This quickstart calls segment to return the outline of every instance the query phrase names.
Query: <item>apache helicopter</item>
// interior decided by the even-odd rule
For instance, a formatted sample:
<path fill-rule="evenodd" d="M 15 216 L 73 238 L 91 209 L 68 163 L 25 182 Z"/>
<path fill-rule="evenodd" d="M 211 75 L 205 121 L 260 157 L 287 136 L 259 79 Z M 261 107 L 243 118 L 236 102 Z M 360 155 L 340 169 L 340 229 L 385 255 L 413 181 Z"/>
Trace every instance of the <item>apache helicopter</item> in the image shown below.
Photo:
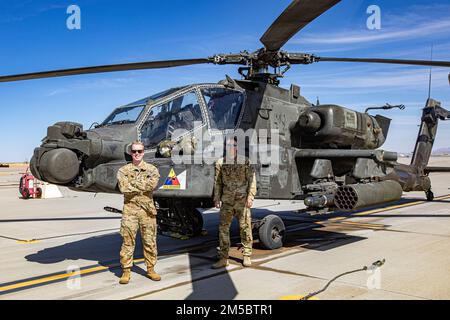
<path fill-rule="evenodd" d="M 194 236 L 200 234 L 203 224 L 202 216 L 195 208 L 211 207 L 214 185 L 214 165 L 204 159 L 200 164 L 175 164 L 171 158 L 161 156 L 158 147 L 161 141 L 179 139 L 172 136 L 174 128 L 182 128 L 192 133 L 201 132 L 205 137 L 237 130 L 258 129 L 279 130 L 279 143 L 275 146 L 281 160 L 276 171 L 269 162 L 256 164 L 258 199 L 303 199 L 309 213 L 320 213 L 352 210 L 399 200 L 403 191 L 424 191 L 428 200 L 433 200 L 429 172 L 449 172 L 450 168 L 427 167 L 439 121 L 450 119 L 450 113 L 441 107 L 439 102 L 429 98 L 424 108 L 411 165 L 398 164 L 397 153 L 379 149 L 386 140 L 391 119 L 380 115 L 371 115 L 333 104 L 314 105 L 301 96 L 299 86 L 292 84 L 289 90 L 279 87 L 280 79 L 292 65 L 331 61 L 398 64 L 424 66 L 450 67 L 450 62 L 446 61 L 319 57 L 311 54 L 281 51 L 282 46 L 300 30 L 340 1 L 336 0 L 294 0 L 272 24 L 260 39 L 264 47 L 254 52 L 243 51 L 237 54 L 219 54 L 207 58 L 145 62 L 99 66 L 2 76 L 0 82 L 129 70 L 164 68 L 198 64 L 241 65 L 238 70 L 243 79 L 234 80 L 228 77 L 216 84 L 196 84 L 170 89 L 115 109 L 103 122 L 88 130 L 73 122 L 59 122 L 49 127 L 40 147 L 36 148 L 30 164 L 32 172 L 38 179 L 80 191 L 118 193 L 116 174 L 119 168 L 131 160 L 129 149 L 130 141 L 139 140 L 145 144 L 145 161 L 154 164 L 160 171 L 161 179 L 154 195 L 158 210 L 159 230 Z M 263 245 L 268 248 L 276 248 L 282 245 L 284 225 L 280 217 L 272 215 L 254 223 Z M 383 109 L 393 108 L 387 104 Z"/>

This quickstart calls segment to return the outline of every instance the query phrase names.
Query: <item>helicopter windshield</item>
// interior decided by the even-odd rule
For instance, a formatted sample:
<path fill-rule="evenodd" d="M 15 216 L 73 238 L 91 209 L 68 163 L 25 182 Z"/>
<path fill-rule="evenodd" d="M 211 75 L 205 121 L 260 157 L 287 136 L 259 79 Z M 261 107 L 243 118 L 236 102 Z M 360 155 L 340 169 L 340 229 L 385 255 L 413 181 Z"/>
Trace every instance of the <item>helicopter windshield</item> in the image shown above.
<path fill-rule="evenodd" d="M 194 129 L 194 122 L 202 122 L 201 109 L 195 92 L 191 91 L 181 96 L 175 98 L 163 104 L 152 107 L 141 129 L 141 140 L 144 144 L 146 148 L 150 148 L 154 147 L 164 139 L 176 139 L 172 135 L 176 129 L 183 129 L 188 131 Z"/>
<path fill-rule="evenodd" d="M 209 88 L 203 89 L 201 91 L 206 103 L 211 125 L 212 128 L 221 130 L 232 129 L 236 127 L 240 112 L 244 99 L 244 94 L 238 91 L 221 88 Z"/>
<path fill-rule="evenodd" d="M 139 100 L 131 103 L 125 106 L 130 106 L 145 105 L 150 101 L 155 101 L 162 98 L 167 96 L 175 92 L 185 88 L 186 86 L 182 87 L 177 87 L 173 88 L 157 93 L 153 95 Z"/>
<path fill-rule="evenodd" d="M 141 106 L 124 107 L 118 108 L 115 110 L 113 112 L 102 124 L 103 125 L 121 124 L 130 123 L 134 123 L 137 119 L 143 110 L 145 106 L 146 105 L 139 105 Z"/>

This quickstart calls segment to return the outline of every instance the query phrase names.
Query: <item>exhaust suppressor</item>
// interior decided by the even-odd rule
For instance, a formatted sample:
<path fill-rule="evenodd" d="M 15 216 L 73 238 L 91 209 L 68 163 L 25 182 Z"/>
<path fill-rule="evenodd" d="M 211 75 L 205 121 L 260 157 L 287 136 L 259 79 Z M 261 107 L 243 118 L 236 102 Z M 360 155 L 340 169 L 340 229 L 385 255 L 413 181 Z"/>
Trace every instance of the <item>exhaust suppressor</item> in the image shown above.
<path fill-rule="evenodd" d="M 387 202 L 397 201 L 400 200 L 403 192 L 401 185 L 397 182 L 393 180 L 386 180 L 386 181 L 363 184 L 356 184 L 340 186 L 335 193 L 334 202 L 337 208 L 341 210 L 353 210 L 362 208 Z"/>

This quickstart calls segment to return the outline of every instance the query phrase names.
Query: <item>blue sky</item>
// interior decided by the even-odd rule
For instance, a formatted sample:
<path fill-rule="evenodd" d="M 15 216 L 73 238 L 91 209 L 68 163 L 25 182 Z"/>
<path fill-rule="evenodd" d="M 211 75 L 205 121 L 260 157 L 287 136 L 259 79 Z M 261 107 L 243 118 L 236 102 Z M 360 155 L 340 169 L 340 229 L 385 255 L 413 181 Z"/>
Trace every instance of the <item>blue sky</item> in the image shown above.
<path fill-rule="evenodd" d="M 83 66 L 170 59 L 206 57 L 218 53 L 260 49 L 259 37 L 290 2 L 289 0 L 168 1 L 44 0 L 0 0 L 0 71 L 1 75 Z M 170 69 L 135 71 L 38 80 L 0 84 L 0 162 L 29 160 L 33 150 L 45 135 L 47 126 L 62 120 L 81 122 L 86 128 L 96 121 L 101 121 L 116 107 L 171 87 L 190 83 L 217 82 L 226 74 L 239 79 L 235 66 L 200 65 Z M 283 49 L 290 51 L 314 53 L 323 56 L 399 58 L 408 59 L 428 59 L 433 43 L 435 60 L 450 60 L 450 1 L 388 1 L 344 0 L 296 35 Z M 306 66 L 294 66 L 282 81 L 282 86 L 289 87 L 291 83 L 300 84 L 303 95 L 312 102 L 319 96 L 321 103 L 335 103 L 362 111 L 369 106 L 404 103 L 407 110 L 382 113 L 393 118 L 389 137 L 383 148 L 403 152 L 412 151 L 418 129 L 417 125 L 428 90 L 428 68 L 418 67 L 324 62 Z M 433 68 L 432 96 L 450 110 L 450 89 L 447 78 L 449 71 L 444 68 Z M 67 7 L 76 3 L 81 9 L 81 30 L 66 29 Z M 374 4 L 381 8 L 381 30 L 367 30 L 367 7 Z M 436 148 L 449 147 L 450 123 L 442 123 L 438 133 Z"/>

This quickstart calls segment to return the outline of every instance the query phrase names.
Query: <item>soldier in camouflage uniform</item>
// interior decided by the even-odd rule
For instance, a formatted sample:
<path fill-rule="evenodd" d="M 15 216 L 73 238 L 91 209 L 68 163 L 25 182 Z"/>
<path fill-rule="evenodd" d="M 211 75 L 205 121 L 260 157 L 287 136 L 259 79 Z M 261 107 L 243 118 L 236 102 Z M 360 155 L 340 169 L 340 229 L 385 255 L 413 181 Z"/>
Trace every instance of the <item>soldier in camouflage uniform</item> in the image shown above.
<path fill-rule="evenodd" d="M 193 136 L 187 135 L 178 141 L 164 140 L 158 144 L 157 148 L 159 155 L 165 158 L 170 158 L 175 150 L 179 156 L 180 154 L 187 155 L 193 155 L 197 147 L 197 139 Z"/>
<path fill-rule="evenodd" d="M 120 191 L 124 194 L 124 205 L 120 231 L 123 241 L 120 253 L 120 261 L 123 271 L 122 277 L 119 282 L 126 285 L 130 279 L 130 274 L 133 263 L 133 255 L 135 248 L 135 240 L 138 227 L 140 230 L 143 247 L 145 261 L 147 268 L 147 276 L 154 281 L 158 281 L 162 278 L 154 271 L 154 267 L 157 261 L 157 254 L 156 237 L 157 233 L 156 214 L 156 209 L 153 201 L 152 194 L 158 183 L 160 176 L 156 167 L 143 161 L 144 144 L 134 141 L 131 147 L 132 158 L 133 162 L 122 167 L 117 174 L 118 183 Z"/>
<path fill-rule="evenodd" d="M 231 139 L 227 141 L 227 147 L 231 153 L 234 163 L 225 163 L 223 158 L 217 161 L 215 167 L 215 185 L 214 198 L 215 206 L 220 209 L 219 242 L 220 249 L 218 253 L 219 257 L 219 261 L 213 265 L 213 268 L 221 268 L 228 265 L 228 254 L 230 246 L 230 227 L 233 217 L 237 218 L 239 222 L 241 242 L 243 246 L 243 265 L 247 267 L 251 266 L 252 241 L 251 209 L 256 192 L 256 180 L 255 173 L 250 164 L 248 159 L 237 155 L 237 149 L 236 140 Z"/>

